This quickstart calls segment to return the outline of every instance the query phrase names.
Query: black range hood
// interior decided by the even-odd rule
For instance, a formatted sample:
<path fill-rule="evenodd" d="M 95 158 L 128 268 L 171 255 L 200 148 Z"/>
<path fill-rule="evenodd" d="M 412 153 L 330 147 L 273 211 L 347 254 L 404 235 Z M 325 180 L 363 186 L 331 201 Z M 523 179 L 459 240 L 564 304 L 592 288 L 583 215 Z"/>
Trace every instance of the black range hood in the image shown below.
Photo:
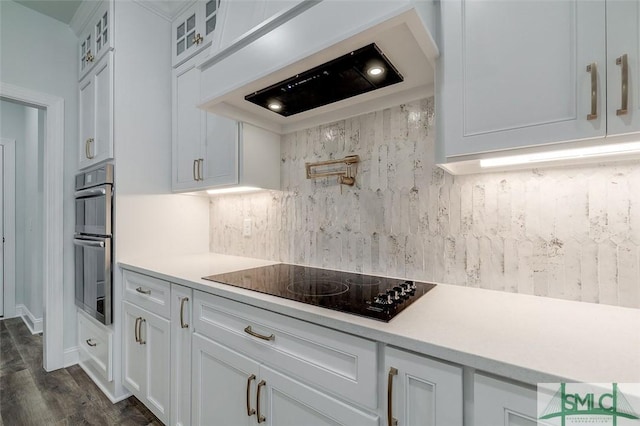
<path fill-rule="evenodd" d="M 366 46 L 275 84 L 246 96 L 246 100 L 280 115 L 286 117 L 388 86 L 402 82 L 403 77 L 374 42 Z"/>

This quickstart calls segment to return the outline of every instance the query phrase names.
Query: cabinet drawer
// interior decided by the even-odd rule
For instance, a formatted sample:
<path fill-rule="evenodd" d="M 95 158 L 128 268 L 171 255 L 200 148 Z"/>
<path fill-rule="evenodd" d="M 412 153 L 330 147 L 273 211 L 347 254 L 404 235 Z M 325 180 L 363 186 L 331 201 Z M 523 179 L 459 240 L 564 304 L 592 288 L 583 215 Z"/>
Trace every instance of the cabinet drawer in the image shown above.
<path fill-rule="evenodd" d="M 157 314 L 166 318 L 170 318 L 170 283 L 146 275 L 124 270 L 124 300 L 129 301 L 153 313 Z"/>
<path fill-rule="evenodd" d="M 78 345 L 80 349 L 80 361 L 86 365 L 93 367 L 92 370 L 97 372 L 108 381 L 112 381 L 112 339 L 113 333 L 107 329 L 94 323 L 82 313 L 78 311 Z"/>
<path fill-rule="evenodd" d="M 532 387 L 519 385 L 480 374 L 474 374 L 474 426 L 537 426 L 537 397 L 536 390 Z"/>
<path fill-rule="evenodd" d="M 195 332 L 225 345 L 279 370 L 288 372 L 302 380 L 326 391 L 373 409 L 377 408 L 377 351 L 375 342 L 350 335 L 209 294 L 197 291 L 194 294 L 194 305 L 193 318 Z"/>

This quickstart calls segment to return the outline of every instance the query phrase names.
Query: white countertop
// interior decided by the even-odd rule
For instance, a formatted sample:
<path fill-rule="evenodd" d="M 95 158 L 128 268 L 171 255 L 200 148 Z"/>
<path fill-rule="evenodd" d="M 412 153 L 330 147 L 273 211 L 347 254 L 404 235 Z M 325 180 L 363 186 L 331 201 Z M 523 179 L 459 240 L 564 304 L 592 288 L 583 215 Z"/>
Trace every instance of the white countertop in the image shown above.
<path fill-rule="evenodd" d="M 278 262 L 209 253 L 194 255 L 120 261 L 121 267 L 317 324 L 435 357 L 527 383 L 570 381 L 610 383 L 640 383 L 640 309 L 634 309 L 508 293 L 481 289 L 440 284 L 387 323 L 322 308 L 201 279 L 205 276 L 273 264 Z"/>

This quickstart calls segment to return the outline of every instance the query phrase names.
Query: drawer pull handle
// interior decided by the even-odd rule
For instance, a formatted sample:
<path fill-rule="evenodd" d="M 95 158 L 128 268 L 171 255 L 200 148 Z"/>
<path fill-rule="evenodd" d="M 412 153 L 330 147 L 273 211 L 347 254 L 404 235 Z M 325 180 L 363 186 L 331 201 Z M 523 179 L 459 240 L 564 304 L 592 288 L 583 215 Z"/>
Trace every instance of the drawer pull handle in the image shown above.
<path fill-rule="evenodd" d="M 621 90 L 622 88 L 621 97 L 621 108 L 616 111 L 616 115 L 618 116 L 627 114 L 628 110 L 628 94 L 629 90 L 628 83 L 628 54 L 623 54 L 622 56 L 616 59 L 616 64 L 621 66 Z"/>
<path fill-rule="evenodd" d="M 397 426 L 398 422 L 393 416 L 393 410 L 392 406 L 393 402 L 393 379 L 398 373 L 398 369 L 391 367 L 388 374 L 388 382 L 387 405 L 388 403 L 387 410 L 388 408 L 387 416 L 387 420 L 388 426 Z"/>
<path fill-rule="evenodd" d="M 93 343 L 92 339 L 91 338 L 86 340 L 87 345 L 91 346 L 92 347 L 98 346 L 97 345 L 97 343 Z"/>
<path fill-rule="evenodd" d="M 262 380 L 258 383 L 257 388 L 257 421 L 258 423 L 262 423 L 266 421 L 266 418 L 261 414 L 260 405 L 260 400 L 261 388 L 266 385 L 266 381 Z"/>
<path fill-rule="evenodd" d="M 262 335 L 253 331 L 252 330 L 251 326 L 247 326 L 244 330 L 246 333 L 250 335 L 264 340 L 271 341 L 275 340 L 275 336 L 276 335 L 272 334 L 269 336 Z"/>
<path fill-rule="evenodd" d="M 141 288 L 143 287 L 139 287 L 135 289 L 137 292 L 142 294 L 149 295 L 151 294 L 151 290 L 145 289 Z"/>
<path fill-rule="evenodd" d="M 595 62 L 587 66 L 586 70 L 590 73 L 591 79 L 591 113 L 587 115 L 587 120 L 593 120 L 598 118 L 597 109 L 598 99 L 597 68 L 597 64 Z"/>
<path fill-rule="evenodd" d="M 250 385 L 252 381 L 256 379 L 256 377 L 253 373 L 252 375 L 248 377 L 247 382 L 246 394 L 246 398 L 247 416 L 251 416 L 256 413 L 256 410 L 251 408 L 250 399 Z"/>
<path fill-rule="evenodd" d="M 189 298 L 187 297 L 185 297 L 181 299 L 180 308 L 180 320 L 181 328 L 183 328 L 184 329 L 189 327 L 189 324 L 184 322 L 184 307 L 186 302 L 188 302 Z"/>

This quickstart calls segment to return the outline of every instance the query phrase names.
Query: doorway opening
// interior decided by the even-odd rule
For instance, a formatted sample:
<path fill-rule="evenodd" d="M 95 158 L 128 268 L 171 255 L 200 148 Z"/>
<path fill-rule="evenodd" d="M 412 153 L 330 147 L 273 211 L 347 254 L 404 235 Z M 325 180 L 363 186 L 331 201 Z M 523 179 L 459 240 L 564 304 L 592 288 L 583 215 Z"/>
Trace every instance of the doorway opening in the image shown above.
<path fill-rule="evenodd" d="M 63 330 L 64 294 L 63 275 L 63 181 L 64 127 L 64 99 L 9 84 L 0 82 L 0 100 L 15 103 L 37 109 L 37 119 L 42 125 L 42 160 L 36 163 L 31 162 L 26 166 L 41 170 L 41 204 L 42 218 L 39 239 L 41 257 L 37 260 L 41 268 L 41 300 L 40 305 L 42 309 L 43 351 L 43 368 L 49 371 L 64 367 Z M 24 258 L 28 263 L 33 261 L 28 252 Z M 35 229 L 36 225 L 33 221 L 30 225 Z M 36 178 L 35 183 L 37 189 L 38 182 Z"/>

